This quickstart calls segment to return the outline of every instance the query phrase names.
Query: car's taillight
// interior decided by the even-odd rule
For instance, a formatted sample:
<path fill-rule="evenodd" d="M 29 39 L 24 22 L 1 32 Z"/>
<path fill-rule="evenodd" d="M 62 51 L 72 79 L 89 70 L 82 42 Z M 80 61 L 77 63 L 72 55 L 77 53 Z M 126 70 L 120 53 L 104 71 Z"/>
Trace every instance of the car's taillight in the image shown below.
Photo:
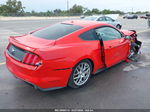
<path fill-rule="evenodd" d="M 38 66 L 41 64 L 41 60 L 40 57 L 35 54 L 33 54 L 28 52 L 26 53 L 25 54 L 22 61 L 23 63 L 31 65 Z"/>

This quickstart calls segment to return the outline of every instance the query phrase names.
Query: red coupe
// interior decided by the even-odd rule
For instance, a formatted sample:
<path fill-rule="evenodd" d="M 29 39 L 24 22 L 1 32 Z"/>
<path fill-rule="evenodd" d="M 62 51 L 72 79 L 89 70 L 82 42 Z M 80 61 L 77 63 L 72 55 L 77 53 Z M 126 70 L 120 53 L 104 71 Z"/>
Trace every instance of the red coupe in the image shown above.
<path fill-rule="evenodd" d="M 6 50 L 5 49 L 6 63 L 8 68 L 14 75 L 16 77 L 26 82 L 36 88 L 42 90 L 49 90 L 56 89 L 68 86 L 74 88 L 78 88 L 86 84 L 90 78 L 91 75 L 96 74 L 100 70 L 110 67 L 122 61 L 127 61 L 132 52 L 131 47 L 131 38 L 136 38 L 136 31 L 131 31 L 119 30 L 108 24 L 93 21 L 73 20 L 63 22 L 48 26 L 44 28 L 39 29 L 28 34 L 20 36 L 11 36 L 9 39 L 9 44 Z"/>

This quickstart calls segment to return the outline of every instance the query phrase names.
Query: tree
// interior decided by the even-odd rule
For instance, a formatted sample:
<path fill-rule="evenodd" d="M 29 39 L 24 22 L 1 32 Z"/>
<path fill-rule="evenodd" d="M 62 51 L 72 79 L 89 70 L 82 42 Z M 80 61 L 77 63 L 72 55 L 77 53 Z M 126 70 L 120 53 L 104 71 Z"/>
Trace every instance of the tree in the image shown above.
<path fill-rule="evenodd" d="M 26 8 L 22 6 L 22 2 L 21 1 L 13 0 L 8 0 L 5 5 L 1 5 L 0 8 L 0 13 L 4 14 L 8 13 L 6 14 L 15 15 L 22 15 L 24 11 L 24 8 Z"/>
<path fill-rule="evenodd" d="M 46 11 L 47 16 L 52 16 L 53 14 L 53 12 L 48 10 L 47 13 Z"/>
<path fill-rule="evenodd" d="M 84 8 L 84 7 L 80 5 L 76 5 L 76 3 L 71 9 L 70 7 L 69 13 L 74 15 L 78 15 L 83 14 Z"/>
<path fill-rule="evenodd" d="M 0 14 L 3 15 L 9 11 L 8 8 L 10 8 L 6 5 L 1 5 L 0 8 Z"/>
<path fill-rule="evenodd" d="M 99 14 L 100 13 L 99 9 L 95 8 L 93 8 L 92 11 L 93 14 Z"/>
<path fill-rule="evenodd" d="M 92 15 L 92 11 L 88 9 L 85 11 L 84 10 L 84 15 L 88 15 L 88 16 Z"/>
<path fill-rule="evenodd" d="M 61 9 L 55 9 L 53 12 L 55 16 L 56 14 L 56 16 L 61 14 L 62 13 Z"/>
<path fill-rule="evenodd" d="M 102 14 L 111 14 L 112 12 L 112 11 L 108 9 L 104 9 L 102 12 Z"/>

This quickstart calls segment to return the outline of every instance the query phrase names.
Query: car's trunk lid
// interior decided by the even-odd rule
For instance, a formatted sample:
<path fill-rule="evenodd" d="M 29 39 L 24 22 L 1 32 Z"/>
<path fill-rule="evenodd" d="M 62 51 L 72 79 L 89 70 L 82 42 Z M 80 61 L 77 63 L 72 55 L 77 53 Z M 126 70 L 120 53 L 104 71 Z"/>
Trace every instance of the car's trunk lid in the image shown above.
<path fill-rule="evenodd" d="M 40 48 L 44 48 L 53 46 L 55 44 L 55 40 L 48 40 L 32 36 L 33 35 L 27 34 L 29 35 L 20 36 L 10 37 L 9 39 L 10 43 L 15 44 L 17 46 L 22 48 L 22 47 L 26 49 L 27 47 L 27 50 L 32 50 L 30 51 Z"/>
<path fill-rule="evenodd" d="M 25 35 L 20 37 L 14 38 L 16 41 L 24 45 L 34 48 L 43 48 L 53 46 L 55 44 L 55 40 L 48 40 L 36 37 L 33 36 L 29 34 L 30 35 Z"/>
<path fill-rule="evenodd" d="M 11 36 L 9 39 L 10 44 L 9 45 L 7 49 L 7 53 L 13 58 L 19 61 L 22 61 L 23 58 L 27 52 L 35 53 L 34 51 L 37 49 L 51 47 L 55 44 L 55 40 L 47 40 L 32 36 L 33 35 L 25 35 L 23 36 L 14 36 L 16 37 Z"/>

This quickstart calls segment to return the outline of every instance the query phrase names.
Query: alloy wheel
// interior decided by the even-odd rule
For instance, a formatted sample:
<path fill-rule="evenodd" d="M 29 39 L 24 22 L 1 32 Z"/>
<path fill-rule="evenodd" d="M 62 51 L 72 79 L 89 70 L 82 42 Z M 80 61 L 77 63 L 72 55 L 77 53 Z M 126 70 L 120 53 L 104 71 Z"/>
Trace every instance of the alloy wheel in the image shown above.
<path fill-rule="evenodd" d="M 83 62 L 79 64 L 75 69 L 73 73 L 73 79 L 74 83 L 78 86 L 84 85 L 86 83 L 90 76 L 91 72 L 91 68 L 89 64 L 85 62 Z"/>

